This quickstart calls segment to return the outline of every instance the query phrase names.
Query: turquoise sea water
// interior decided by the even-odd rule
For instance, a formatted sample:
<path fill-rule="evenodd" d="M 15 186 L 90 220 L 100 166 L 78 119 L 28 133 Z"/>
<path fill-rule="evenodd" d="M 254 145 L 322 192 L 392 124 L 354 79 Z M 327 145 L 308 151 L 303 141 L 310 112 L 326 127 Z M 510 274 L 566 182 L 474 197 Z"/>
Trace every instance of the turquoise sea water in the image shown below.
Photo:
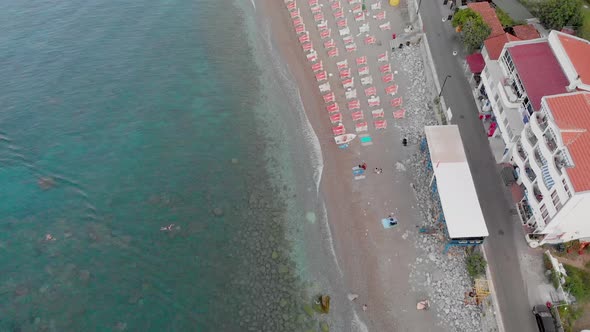
<path fill-rule="evenodd" d="M 296 102 L 281 85 L 284 73 L 272 66 L 272 54 L 261 54 L 269 42 L 261 37 L 253 16 L 230 0 L 118 0 L 84 1 L 21 0 L 3 2 L 0 14 L 0 245 L 0 331 L 290 331 L 318 324 L 303 313 L 302 305 L 310 300 L 305 288 L 305 254 L 297 240 L 298 226 L 317 205 L 318 159 L 310 158 L 293 112 Z M 159 230 L 171 224 L 170 231 Z"/>

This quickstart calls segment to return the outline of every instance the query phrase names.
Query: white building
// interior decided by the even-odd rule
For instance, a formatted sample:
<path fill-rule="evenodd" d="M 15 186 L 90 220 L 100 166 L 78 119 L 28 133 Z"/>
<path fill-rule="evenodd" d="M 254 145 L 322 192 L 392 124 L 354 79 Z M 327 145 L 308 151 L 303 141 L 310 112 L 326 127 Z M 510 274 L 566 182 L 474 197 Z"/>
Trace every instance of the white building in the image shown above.
<path fill-rule="evenodd" d="M 554 243 L 565 242 L 581 238 L 590 237 L 590 157 L 590 92 L 571 92 L 542 98 L 538 111 L 533 113 L 514 146 L 512 151 L 513 161 L 519 174 L 518 181 L 524 189 L 525 195 L 517 205 L 519 214 L 527 232 L 534 235 L 540 243 Z"/>
<path fill-rule="evenodd" d="M 489 130 L 489 136 L 500 136 L 505 147 L 503 152 L 495 156 L 498 162 L 506 162 L 512 157 L 510 153 L 533 113 L 540 110 L 542 97 L 580 90 L 590 91 L 590 61 L 586 58 L 590 52 L 590 43 L 582 39 L 555 31 L 552 31 L 547 38 L 538 38 L 530 40 L 522 40 L 507 33 L 486 40 L 482 52 L 486 64 L 481 76 L 481 81 L 475 92 L 480 98 L 479 111 L 483 114 L 493 114 L 495 130 Z"/>

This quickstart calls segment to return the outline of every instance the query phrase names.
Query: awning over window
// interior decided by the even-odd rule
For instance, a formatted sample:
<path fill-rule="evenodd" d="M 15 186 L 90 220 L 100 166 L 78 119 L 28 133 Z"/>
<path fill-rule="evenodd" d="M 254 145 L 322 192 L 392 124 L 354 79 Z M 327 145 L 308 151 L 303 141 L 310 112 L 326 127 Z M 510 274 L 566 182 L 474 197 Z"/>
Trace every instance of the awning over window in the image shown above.
<path fill-rule="evenodd" d="M 466 60 L 472 73 L 477 74 L 481 73 L 483 70 L 485 66 L 485 62 L 483 57 L 481 53 L 475 53 L 466 57 Z"/>

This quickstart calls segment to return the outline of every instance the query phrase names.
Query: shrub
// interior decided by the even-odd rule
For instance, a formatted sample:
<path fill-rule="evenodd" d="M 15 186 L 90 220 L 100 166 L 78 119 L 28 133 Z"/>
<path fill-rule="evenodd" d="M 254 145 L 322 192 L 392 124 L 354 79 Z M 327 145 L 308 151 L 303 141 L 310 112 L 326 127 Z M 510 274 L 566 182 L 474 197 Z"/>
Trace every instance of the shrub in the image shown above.
<path fill-rule="evenodd" d="M 560 275 L 557 271 L 553 270 L 551 270 L 551 282 L 555 289 L 558 289 L 560 285 Z"/>
<path fill-rule="evenodd" d="M 463 9 L 456 12 L 453 17 L 452 22 L 451 22 L 453 27 L 463 26 L 467 21 L 472 20 L 481 20 L 483 21 L 480 15 L 474 11 L 468 8 L 467 9 Z"/>
<path fill-rule="evenodd" d="M 583 24 L 582 4 L 582 0 L 545 0 L 538 5 L 538 15 L 541 22 L 549 29 L 560 30 L 565 26 L 573 26 L 577 29 Z"/>
<path fill-rule="evenodd" d="M 578 301 L 583 302 L 587 301 L 590 297 L 590 273 L 584 270 L 577 268 L 573 266 L 564 264 L 565 269 L 567 273 L 566 281 L 564 285 L 566 290 L 570 292 Z"/>
<path fill-rule="evenodd" d="M 469 274 L 473 279 L 481 275 L 485 274 L 485 271 L 487 263 L 484 258 L 482 254 L 478 252 L 474 252 L 466 257 L 466 262 L 467 270 Z"/>

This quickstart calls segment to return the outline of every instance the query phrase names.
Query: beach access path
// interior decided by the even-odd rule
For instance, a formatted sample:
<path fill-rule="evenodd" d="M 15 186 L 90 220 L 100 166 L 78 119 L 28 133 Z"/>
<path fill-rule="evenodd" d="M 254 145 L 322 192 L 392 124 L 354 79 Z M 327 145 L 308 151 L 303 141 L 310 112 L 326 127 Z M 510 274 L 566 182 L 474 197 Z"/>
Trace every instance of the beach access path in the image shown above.
<path fill-rule="evenodd" d="M 452 76 L 445 85 L 443 95 L 447 106 L 452 109 L 452 122 L 459 126 L 470 167 L 490 236 L 486 239 L 485 248 L 505 331 L 534 331 L 536 328 L 526 288 L 535 286 L 526 284 L 521 271 L 519 255 L 527 254 L 519 243 L 524 241 L 523 234 L 510 210 L 512 206 L 505 198 L 504 188 L 483 127 L 477 116 L 477 107 L 472 97 L 470 85 L 466 79 L 463 64 L 464 56 L 459 36 L 448 22 L 443 22 L 442 18 L 449 14 L 449 9 L 439 1 L 423 1 L 420 10 L 424 26 L 424 32 L 427 34 L 434 63 L 441 81 L 448 75 Z M 457 55 L 453 56 L 453 51 L 458 51 Z"/>
<path fill-rule="evenodd" d="M 336 253 L 344 283 L 350 293 L 358 294 L 358 298 L 348 303 L 334 303 L 334 308 L 346 305 L 352 306 L 352 314 L 346 318 L 351 324 L 331 325 L 339 331 L 477 331 L 480 323 L 477 309 L 463 305 L 464 291 L 468 290 L 469 282 L 461 259 L 442 257 L 442 247 L 433 244 L 417 231 L 425 222 L 415 194 L 411 168 L 416 166 L 408 162 L 418 149 L 418 141 L 425 124 L 435 124 L 430 102 L 436 94 L 434 86 L 426 86 L 419 46 L 406 47 L 406 57 L 396 54 L 385 63 L 390 62 L 398 90 L 394 96 L 384 90 L 392 82 L 384 83 L 379 56 L 389 51 L 392 32 L 401 35 L 410 19 L 404 2 L 398 7 L 389 7 L 385 1 L 366 2 L 366 6 L 381 3 L 382 9 L 369 11 L 364 21 L 357 21 L 351 8 L 360 2 L 338 1 L 343 8 L 342 17 L 335 19 L 334 15 L 338 9 L 331 6 L 337 1 L 319 0 L 320 10 L 330 29 L 335 46 L 326 47 L 318 29 L 316 20 L 307 1 L 297 1 L 297 7 L 304 27 L 318 54 L 318 59 L 311 62 L 305 57 L 311 53 L 301 50 L 304 44 L 294 30 L 293 18 L 283 2 L 268 0 L 265 9 L 271 19 L 273 38 L 297 82 L 307 115 L 320 141 L 324 160 L 324 169 L 321 186 L 321 193 L 326 205 Z M 337 66 L 342 60 L 347 60 L 368 128 L 360 133 L 371 135 L 372 144 L 361 145 L 357 139 L 346 149 L 339 149 L 334 143 L 333 125 L 323 97 L 328 92 L 320 93 L 318 85 L 329 82 L 343 117 L 342 126 L 353 133 L 362 120 L 353 120 Z M 362 66 L 366 66 L 373 77 L 374 95 L 381 99 L 380 106 L 369 106 L 365 88 L 360 82 Z M 336 22 L 346 18 L 357 51 L 348 52 Z M 439 294 L 430 311 L 416 311 L 416 303 L 431 296 L 435 285 L 448 286 L 437 290 Z M 376 130 L 372 111 L 383 107 L 387 128 Z M 351 169 L 364 161 L 369 166 L 364 178 L 354 179 Z M 398 226 L 385 230 L 380 221 L 391 213 L 399 220 Z M 319 83 L 311 65 L 320 62 L 329 75 Z M 403 97 L 402 105 L 390 107 L 390 100 Z M 371 30 L 366 33 L 359 33 L 360 26 L 368 22 Z M 392 113 L 403 108 L 407 112 L 400 118 L 396 118 Z M 339 48 L 338 56 L 328 56 L 327 50 Z M 356 59 L 365 55 L 368 63 L 359 65 Z M 409 147 L 403 147 L 400 140 L 408 135 Z M 391 30 L 377 27 L 390 21 Z M 383 168 L 382 174 L 372 173 L 374 168 Z M 429 246 L 432 250 L 427 254 L 421 246 Z M 371 43 L 365 39 L 369 36 L 376 38 Z M 386 13 L 382 19 L 375 18 L 382 12 Z M 333 323 L 340 324 L 341 319 L 335 319 Z"/>

